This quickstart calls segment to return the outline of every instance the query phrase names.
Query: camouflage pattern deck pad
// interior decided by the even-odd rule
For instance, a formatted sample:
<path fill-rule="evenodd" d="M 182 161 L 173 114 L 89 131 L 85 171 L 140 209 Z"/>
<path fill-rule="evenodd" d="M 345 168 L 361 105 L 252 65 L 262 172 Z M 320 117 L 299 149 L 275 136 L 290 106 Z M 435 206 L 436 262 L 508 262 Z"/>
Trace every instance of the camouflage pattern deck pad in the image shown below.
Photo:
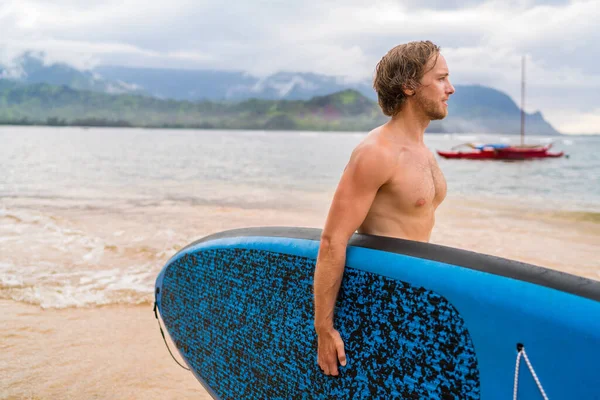
<path fill-rule="evenodd" d="M 338 378 L 326 377 L 316 363 L 316 337 L 313 327 L 313 307 L 312 286 L 315 261 L 307 258 L 261 250 L 239 249 L 199 250 L 180 258 L 166 268 L 161 288 L 159 309 L 170 334 L 181 354 L 200 379 L 220 399 L 366 399 L 478 399 L 480 392 L 477 359 L 469 333 L 459 313 L 445 298 L 429 290 L 375 274 L 348 268 L 345 273 L 336 311 L 336 325 L 345 341 L 348 363 Z"/>

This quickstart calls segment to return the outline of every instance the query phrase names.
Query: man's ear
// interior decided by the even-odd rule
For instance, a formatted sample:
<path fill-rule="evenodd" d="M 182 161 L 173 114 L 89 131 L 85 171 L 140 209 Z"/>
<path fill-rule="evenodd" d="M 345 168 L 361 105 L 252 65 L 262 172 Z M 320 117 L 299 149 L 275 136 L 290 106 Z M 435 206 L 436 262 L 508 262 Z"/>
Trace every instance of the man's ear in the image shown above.
<path fill-rule="evenodd" d="M 403 89 L 404 94 L 408 97 L 413 96 L 415 94 L 415 90 L 413 89 L 407 88 L 409 87 L 404 86 Z"/>

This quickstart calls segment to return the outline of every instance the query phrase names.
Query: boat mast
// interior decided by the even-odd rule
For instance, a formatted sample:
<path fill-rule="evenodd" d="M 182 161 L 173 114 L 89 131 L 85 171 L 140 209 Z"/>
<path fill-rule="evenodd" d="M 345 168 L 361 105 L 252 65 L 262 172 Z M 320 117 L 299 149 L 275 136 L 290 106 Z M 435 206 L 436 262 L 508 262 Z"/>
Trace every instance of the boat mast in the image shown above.
<path fill-rule="evenodd" d="M 525 118 L 525 113 L 524 109 L 525 103 L 525 56 L 522 56 L 522 71 L 521 94 L 521 146 L 525 145 L 524 144 L 524 138 Z"/>

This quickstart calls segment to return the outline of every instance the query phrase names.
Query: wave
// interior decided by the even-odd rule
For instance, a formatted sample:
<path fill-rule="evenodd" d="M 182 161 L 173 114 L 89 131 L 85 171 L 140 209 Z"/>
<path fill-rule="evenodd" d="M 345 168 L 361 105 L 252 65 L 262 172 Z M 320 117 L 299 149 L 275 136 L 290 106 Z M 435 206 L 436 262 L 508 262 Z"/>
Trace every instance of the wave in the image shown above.
<path fill-rule="evenodd" d="M 79 271 L 68 273 L 57 273 L 37 271 L 37 273 L 26 276 L 19 274 L 7 272 L 6 265 L 0 265 L 0 270 L 4 269 L 0 277 L 0 298 L 36 305 L 46 308 L 92 307 L 119 304 L 137 305 L 151 303 L 153 299 L 154 280 L 157 274 L 151 266 L 139 266 L 136 271 L 129 270 Z"/>
<path fill-rule="evenodd" d="M 120 230 L 114 230 L 120 221 L 120 215 L 113 221 L 107 220 L 108 229 L 104 229 L 95 222 L 88 222 L 84 219 L 63 217 L 38 210 L 14 210 L 3 208 L 0 213 L 0 298 L 38 305 L 44 308 L 89 307 L 113 304 L 142 304 L 151 302 L 155 278 L 160 268 L 181 246 L 177 245 L 178 239 L 173 231 L 165 229 L 148 232 Z"/>

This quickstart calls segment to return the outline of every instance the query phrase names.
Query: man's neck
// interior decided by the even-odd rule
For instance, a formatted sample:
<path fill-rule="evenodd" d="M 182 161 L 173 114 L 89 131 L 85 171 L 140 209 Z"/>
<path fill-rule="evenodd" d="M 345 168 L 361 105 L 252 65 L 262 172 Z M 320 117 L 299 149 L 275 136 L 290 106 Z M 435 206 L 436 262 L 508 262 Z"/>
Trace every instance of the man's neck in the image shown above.
<path fill-rule="evenodd" d="M 393 132 L 397 132 L 410 141 L 417 143 L 424 143 L 424 133 L 430 122 L 428 118 L 420 112 L 415 111 L 409 104 L 405 104 L 405 107 L 397 114 L 390 119 L 385 125 Z"/>

